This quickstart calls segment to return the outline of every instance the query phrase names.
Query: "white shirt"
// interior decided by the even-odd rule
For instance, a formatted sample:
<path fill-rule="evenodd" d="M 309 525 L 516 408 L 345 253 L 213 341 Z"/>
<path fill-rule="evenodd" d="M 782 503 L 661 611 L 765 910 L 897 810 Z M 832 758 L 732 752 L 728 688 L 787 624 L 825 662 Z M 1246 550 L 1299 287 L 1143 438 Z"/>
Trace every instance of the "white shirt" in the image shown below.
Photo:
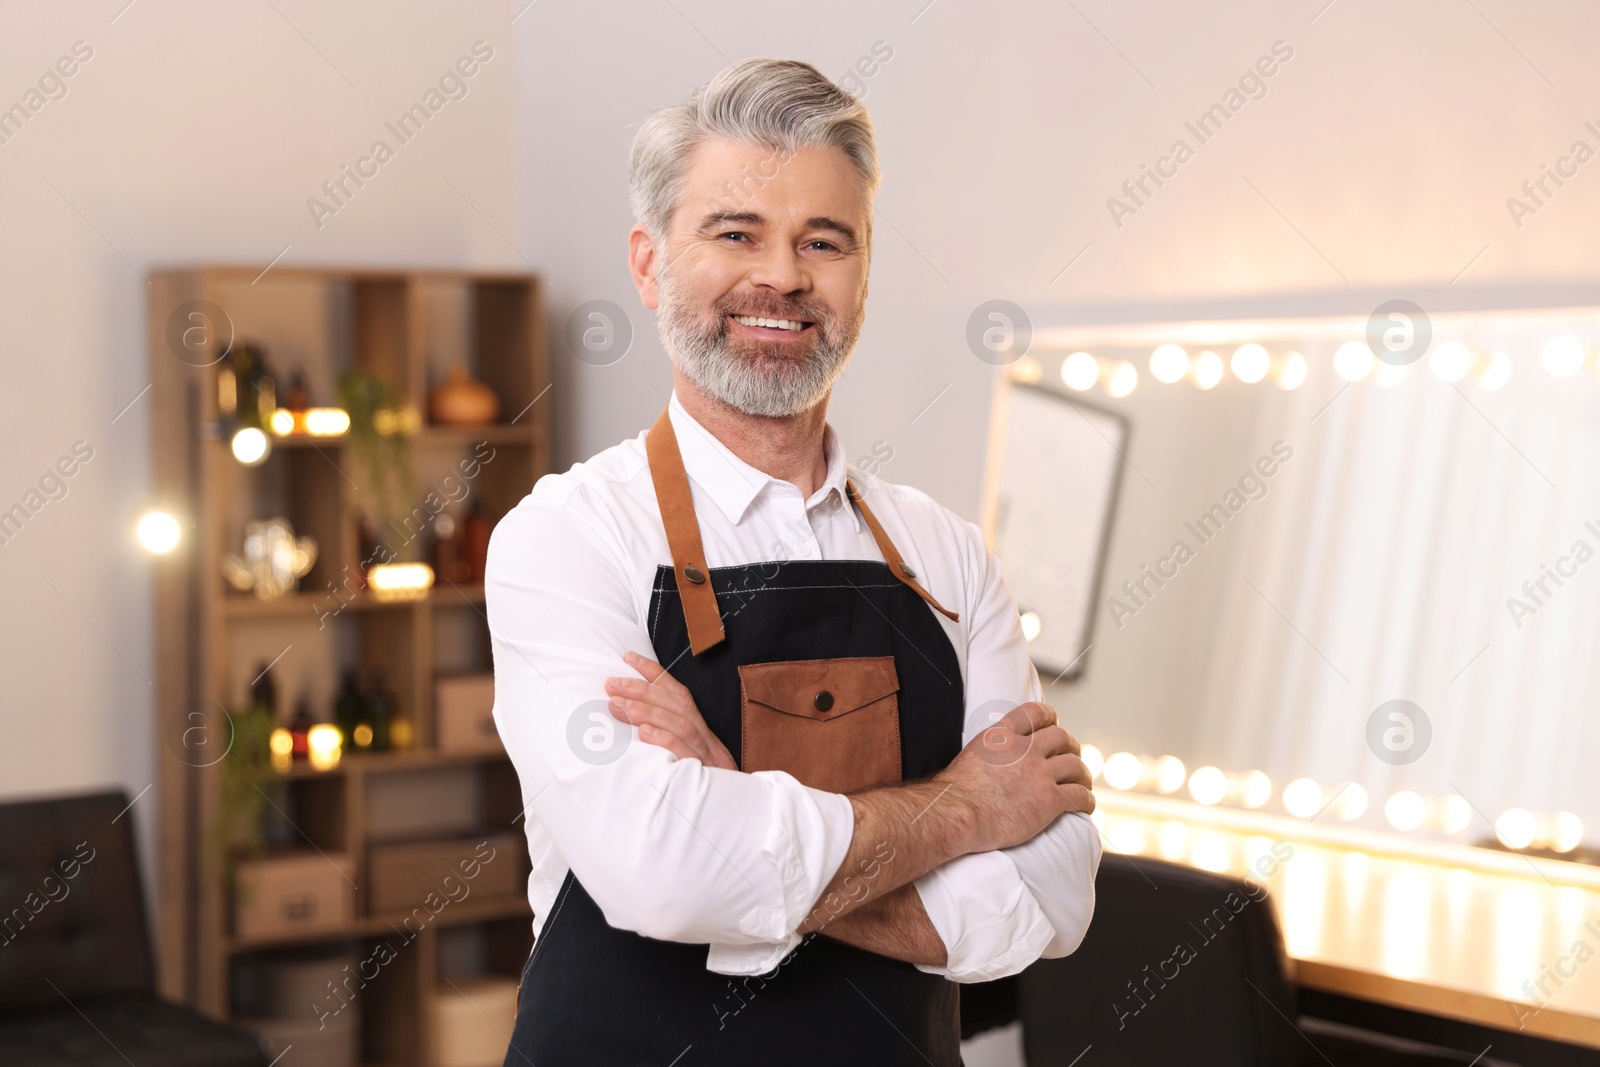
<path fill-rule="evenodd" d="M 646 460 L 644 432 L 558 474 L 546 475 L 494 530 L 487 559 L 486 596 L 495 672 L 495 723 L 520 777 L 532 868 L 528 890 L 538 934 L 570 866 L 611 925 L 662 940 L 709 944 L 708 970 L 748 976 L 768 972 L 799 942 L 796 932 L 843 861 L 855 827 L 849 798 L 804 786 L 787 772 L 715 769 L 638 740 L 636 728 L 604 715 L 606 676 L 636 676 L 621 657 L 629 649 L 654 660 L 647 617 L 657 566 L 672 563 Z M 689 415 L 674 394 L 669 406 L 710 568 L 789 559 L 883 560 L 870 532 L 845 497 L 846 475 L 853 479 L 919 581 L 961 621 L 937 614 L 961 664 L 965 696 L 964 743 L 992 724 L 992 713 L 1041 696 L 1015 604 L 978 529 L 916 489 L 890 484 L 849 465 L 833 427 L 825 429 L 826 482 L 807 500 L 792 483 L 772 478 L 741 460 Z M 1072 812 L 1020 847 L 961 856 L 914 880 L 916 890 L 949 955 L 946 966 L 919 968 L 964 983 L 1016 973 L 1038 957 L 1070 954 L 1088 929 L 1100 851 L 1099 834 L 1087 816 Z M 568 738 L 592 725 L 595 710 L 628 742 L 614 762 L 597 764 Z"/>

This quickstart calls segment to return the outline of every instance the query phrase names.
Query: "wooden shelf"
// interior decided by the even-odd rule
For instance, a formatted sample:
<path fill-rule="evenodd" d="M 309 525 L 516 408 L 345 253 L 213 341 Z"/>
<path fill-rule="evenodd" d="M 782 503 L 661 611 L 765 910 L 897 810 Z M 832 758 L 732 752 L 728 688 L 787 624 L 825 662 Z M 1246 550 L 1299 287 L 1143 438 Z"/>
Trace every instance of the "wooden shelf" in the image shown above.
<path fill-rule="evenodd" d="M 382 937 L 400 917 L 365 915 L 316 933 L 240 939 L 231 928 L 234 905 L 214 843 L 225 796 L 223 761 L 185 759 L 185 708 L 240 708 L 265 666 L 278 684 L 277 719 L 284 726 L 303 700 L 317 721 L 330 721 L 339 678 L 353 671 L 364 685 L 381 676 L 418 747 L 398 752 L 350 754 L 325 773 L 297 763 L 279 777 L 267 823 L 275 848 L 297 834 L 296 848 L 348 855 L 354 884 L 366 888 L 371 845 L 395 840 L 518 831 L 522 799 L 514 768 L 503 751 L 441 752 L 436 749 L 435 685 L 444 676 L 489 672 L 493 665 L 483 587 L 440 580 L 423 598 L 384 602 L 356 586 L 375 541 L 399 559 L 430 559 L 440 514 L 498 522 L 549 469 L 552 409 L 542 281 L 537 275 L 443 270 L 251 268 L 221 265 L 152 272 L 147 315 L 154 497 L 193 523 L 193 534 L 155 566 L 154 638 L 161 826 L 157 846 L 161 992 L 221 1020 L 245 1008 L 279 949 Z M 391 465 L 392 479 L 375 477 L 370 456 L 348 437 L 276 436 L 263 462 L 246 468 L 231 455 L 217 353 L 180 347 L 192 336 L 260 345 L 283 398 L 288 378 L 302 375 L 313 407 L 338 404 L 340 375 L 353 370 L 384 379 L 399 404 L 427 415 L 430 391 L 460 364 L 496 393 L 504 422 L 482 426 L 422 425 L 406 439 L 409 462 Z M 531 909 L 521 896 L 465 899 L 442 910 L 364 1002 L 361 1061 L 391 1067 L 432 1067 L 428 1003 L 441 974 L 439 938 L 478 940 L 486 971 L 513 975 L 532 945 Z M 276 516 L 318 544 L 315 564 L 293 592 L 268 601 L 235 593 L 223 579 L 223 558 L 239 551 L 247 523 Z"/>

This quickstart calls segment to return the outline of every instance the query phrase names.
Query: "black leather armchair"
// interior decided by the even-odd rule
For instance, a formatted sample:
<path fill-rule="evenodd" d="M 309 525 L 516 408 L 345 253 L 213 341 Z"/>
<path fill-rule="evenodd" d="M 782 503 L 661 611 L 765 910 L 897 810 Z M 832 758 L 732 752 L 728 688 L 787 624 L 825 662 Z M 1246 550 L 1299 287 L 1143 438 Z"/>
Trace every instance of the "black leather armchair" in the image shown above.
<path fill-rule="evenodd" d="M 212 1021 L 157 996 L 128 797 L 122 793 L 0 804 L 0 1063 L 8 1067 L 56 1067 L 63 1064 L 152 1067 L 262 1067 L 266 1062 L 259 1040 L 248 1032 Z"/>

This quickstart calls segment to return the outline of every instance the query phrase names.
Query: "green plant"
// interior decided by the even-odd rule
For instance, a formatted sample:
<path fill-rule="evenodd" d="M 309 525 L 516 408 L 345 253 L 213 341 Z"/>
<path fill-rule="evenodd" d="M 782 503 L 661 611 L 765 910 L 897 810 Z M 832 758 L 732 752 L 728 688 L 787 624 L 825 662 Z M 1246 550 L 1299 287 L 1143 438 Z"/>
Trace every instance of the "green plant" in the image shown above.
<path fill-rule="evenodd" d="M 350 418 L 349 442 L 351 451 L 360 465 L 361 483 L 357 485 L 358 503 L 364 517 L 374 530 L 393 528 L 402 515 L 405 502 L 416 497 L 410 459 L 411 423 L 393 385 L 377 375 L 356 371 L 347 373 L 340 378 L 341 401 Z"/>
<path fill-rule="evenodd" d="M 233 891 L 236 859 L 260 855 L 265 849 L 264 806 L 268 799 L 267 790 L 280 780 L 278 772 L 272 767 L 269 740 L 275 724 L 271 713 L 263 707 L 253 705 L 227 712 L 229 747 L 221 762 L 219 807 L 212 822 L 211 847 L 215 861 L 220 865 L 229 893 Z"/>

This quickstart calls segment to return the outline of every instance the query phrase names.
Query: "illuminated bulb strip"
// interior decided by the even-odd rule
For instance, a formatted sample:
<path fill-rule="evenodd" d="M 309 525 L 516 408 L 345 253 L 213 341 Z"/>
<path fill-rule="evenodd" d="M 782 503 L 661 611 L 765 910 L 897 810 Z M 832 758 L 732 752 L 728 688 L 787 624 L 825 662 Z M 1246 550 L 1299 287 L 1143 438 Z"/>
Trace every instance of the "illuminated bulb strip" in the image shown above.
<path fill-rule="evenodd" d="M 1529 849 L 1554 851 L 1560 853 L 1571 852 L 1582 843 L 1584 832 L 1582 820 L 1572 812 L 1534 812 L 1524 808 L 1512 808 L 1503 813 L 1495 822 L 1495 835 L 1506 847 L 1517 850 Z"/>
<path fill-rule="evenodd" d="M 1149 369 L 1153 378 L 1164 384 L 1173 384 L 1182 380 L 1189 373 L 1190 359 L 1188 354 L 1182 346 L 1171 343 L 1159 345 L 1152 353 L 1149 360 Z"/>
<path fill-rule="evenodd" d="M 323 437 L 339 436 L 348 432 L 351 424 L 349 414 L 340 408 L 311 408 L 304 412 L 303 423 L 306 434 L 310 436 Z"/>
<path fill-rule="evenodd" d="M 434 573 L 429 565 L 422 563 L 392 563 L 375 565 L 367 572 L 367 580 L 375 598 L 384 601 L 395 601 L 422 598 L 434 583 Z"/>

